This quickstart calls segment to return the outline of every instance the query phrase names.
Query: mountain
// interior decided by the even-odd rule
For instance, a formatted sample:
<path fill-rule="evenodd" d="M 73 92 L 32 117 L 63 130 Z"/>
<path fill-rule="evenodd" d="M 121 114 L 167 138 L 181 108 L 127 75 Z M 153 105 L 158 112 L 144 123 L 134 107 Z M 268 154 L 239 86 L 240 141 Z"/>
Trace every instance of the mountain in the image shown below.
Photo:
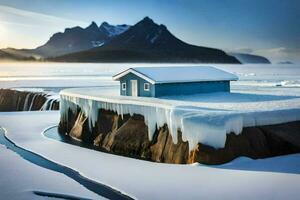
<path fill-rule="evenodd" d="M 271 64 L 271 62 L 266 58 L 265 57 L 251 54 L 239 53 L 230 53 L 230 55 L 231 55 L 238 59 L 241 63 L 246 64 Z"/>
<path fill-rule="evenodd" d="M 295 64 L 293 62 L 289 61 L 281 61 L 276 64 Z"/>
<path fill-rule="evenodd" d="M 65 55 L 49 59 L 55 61 L 86 62 L 191 62 L 214 63 L 240 63 L 237 59 L 232 56 L 230 56 L 221 50 L 206 47 L 202 47 L 188 44 L 175 37 L 164 25 L 159 25 L 153 22 L 154 21 L 148 17 L 145 18 L 119 35 L 117 35 L 102 45 L 89 50 Z"/>
<path fill-rule="evenodd" d="M 59 32 L 54 34 L 45 44 L 35 49 L 24 49 L 18 50 L 14 49 L 14 51 L 20 53 L 18 54 L 22 54 L 31 55 L 37 57 L 50 57 L 57 56 L 65 54 L 70 53 L 87 50 L 102 45 L 117 35 L 122 33 L 127 30 L 131 26 L 125 25 L 118 25 L 114 26 L 107 23 L 108 22 L 104 22 L 99 26 L 93 21 L 88 27 L 84 28 L 79 27 L 79 26 L 71 28 L 67 28 L 63 33 Z"/>
<path fill-rule="evenodd" d="M 0 50 L 0 60 L 3 61 L 32 61 L 36 60 L 32 57 L 28 57 L 14 54 L 9 52 L 5 50 Z"/>

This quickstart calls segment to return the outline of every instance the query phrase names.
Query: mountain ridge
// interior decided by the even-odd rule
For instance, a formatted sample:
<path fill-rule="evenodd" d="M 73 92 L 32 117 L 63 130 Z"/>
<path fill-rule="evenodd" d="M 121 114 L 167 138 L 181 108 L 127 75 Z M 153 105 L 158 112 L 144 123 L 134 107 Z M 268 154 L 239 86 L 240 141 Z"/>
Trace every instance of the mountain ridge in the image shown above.
<path fill-rule="evenodd" d="M 34 49 L 14 49 L 10 48 L 6 50 L 13 54 L 20 56 L 27 57 L 33 56 L 39 60 L 51 61 L 74 62 L 164 62 L 177 63 L 175 62 L 200 63 L 240 63 L 235 57 L 228 55 L 222 50 L 214 48 L 198 46 L 187 43 L 179 39 L 171 33 L 165 25 L 155 23 L 150 17 L 145 17 L 133 26 L 124 24 L 118 25 L 114 25 L 104 22 L 99 26 L 93 21 L 85 28 L 78 26 L 67 28 L 62 32 L 58 32 L 52 35 L 46 43 Z"/>
<path fill-rule="evenodd" d="M 271 64 L 271 62 L 265 57 L 258 55 L 243 53 L 228 53 L 233 56 L 242 63 L 245 64 Z"/>
<path fill-rule="evenodd" d="M 222 50 L 206 47 L 202 47 L 189 44 L 186 43 L 176 37 L 168 30 L 166 26 L 162 24 L 158 25 L 153 20 L 148 17 L 146 17 L 122 33 L 113 38 L 105 44 L 99 47 L 98 47 L 84 51 L 51 58 L 48 60 L 55 61 L 84 62 L 194 62 L 205 63 L 203 62 L 212 63 L 241 63 L 235 58 L 228 55 Z"/>
<path fill-rule="evenodd" d="M 127 25 L 111 25 L 104 21 L 99 27 L 93 20 L 90 25 L 85 28 L 79 27 L 81 26 L 76 26 L 71 28 L 67 28 L 62 32 L 58 32 L 53 34 L 46 43 L 34 49 L 14 49 L 10 48 L 10 51 L 15 51 L 15 53 L 22 55 L 33 56 L 37 58 L 50 57 L 62 55 L 70 53 L 77 52 L 90 49 L 98 46 L 103 44 L 109 40 L 117 34 L 112 34 L 107 31 L 106 27 L 109 26 L 111 31 L 119 30 L 119 34 L 127 30 L 131 26 Z"/>

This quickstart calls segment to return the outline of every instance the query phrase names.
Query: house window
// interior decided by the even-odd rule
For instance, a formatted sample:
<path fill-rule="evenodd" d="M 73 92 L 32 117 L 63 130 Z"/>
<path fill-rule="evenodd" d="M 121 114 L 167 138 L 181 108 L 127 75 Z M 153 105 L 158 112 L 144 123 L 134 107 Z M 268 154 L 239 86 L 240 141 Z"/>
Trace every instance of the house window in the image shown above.
<path fill-rule="evenodd" d="M 126 91 L 126 83 L 122 83 L 121 86 L 122 90 L 125 91 Z"/>
<path fill-rule="evenodd" d="M 148 83 L 144 83 L 144 91 L 149 91 L 150 89 L 150 84 Z"/>

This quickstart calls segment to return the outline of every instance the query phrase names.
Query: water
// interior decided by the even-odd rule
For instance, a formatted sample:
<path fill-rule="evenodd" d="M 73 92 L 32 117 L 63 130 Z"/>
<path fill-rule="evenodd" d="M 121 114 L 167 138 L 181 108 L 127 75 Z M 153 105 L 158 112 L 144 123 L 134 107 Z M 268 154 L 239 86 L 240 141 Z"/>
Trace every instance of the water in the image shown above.
<path fill-rule="evenodd" d="M 26 150 L 17 146 L 4 135 L 4 130 L 0 128 L 0 144 L 5 145 L 9 149 L 13 151 L 26 160 L 41 167 L 54 171 L 61 173 L 71 178 L 89 190 L 94 192 L 103 197 L 110 199 L 131 199 L 131 198 L 121 193 L 120 192 L 100 183 L 98 183 L 85 177 L 81 175 L 76 171 L 70 168 L 55 163 L 39 155 L 32 152 Z M 58 197 L 57 194 L 43 193 L 37 191 L 36 194 L 41 196 L 45 196 Z M 69 196 L 63 196 L 59 195 L 60 198 L 69 199 L 77 199 Z"/>
<path fill-rule="evenodd" d="M 44 131 L 43 134 L 44 136 L 61 142 L 74 145 L 85 148 L 93 150 L 98 151 L 104 152 L 110 154 L 115 154 L 111 152 L 106 150 L 106 149 L 96 146 L 92 144 L 83 142 L 79 140 L 74 139 L 71 137 L 67 135 L 66 136 L 59 133 L 58 130 L 58 126 L 53 126 Z M 135 158 L 137 157 L 132 157 Z M 141 159 L 143 158 L 138 158 Z M 130 157 L 129 155 L 128 157 Z"/>
<path fill-rule="evenodd" d="M 62 142 L 69 144 L 70 144 L 86 148 L 94 150 L 102 151 L 108 152 L 103 149 L 98 148 L 98 147 L 88 143 L 82 142 L 78 140 L 74 139 L 69 136 L 65 136 L 63 135 L 58 133 L 58 129 L 57 131 L 58 126 L 54 126 L 54 127 L 49 128 L 43 132 L 43 135 L 49 138 Z"/>

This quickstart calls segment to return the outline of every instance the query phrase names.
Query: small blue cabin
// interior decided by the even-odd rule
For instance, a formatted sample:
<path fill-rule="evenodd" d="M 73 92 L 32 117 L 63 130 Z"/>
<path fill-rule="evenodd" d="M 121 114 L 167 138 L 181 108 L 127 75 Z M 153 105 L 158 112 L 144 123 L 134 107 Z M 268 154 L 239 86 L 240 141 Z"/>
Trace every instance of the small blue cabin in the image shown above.
<path fill-rule="evenodd" d="M 178 95 L 188 95 L 201 93 L 222 92 L 230 92 L 230 81 L 235 81 L 239 78 L 233 74 L 229 73 L 213 67 L 202 66 L 180 67 L 173 66 L 171 67 L 142 67 L 130 68 L 114 76 L 113 79 L 120 81 L 120 94 L 124 96 L 131 96 L 154 97 Z"/>

